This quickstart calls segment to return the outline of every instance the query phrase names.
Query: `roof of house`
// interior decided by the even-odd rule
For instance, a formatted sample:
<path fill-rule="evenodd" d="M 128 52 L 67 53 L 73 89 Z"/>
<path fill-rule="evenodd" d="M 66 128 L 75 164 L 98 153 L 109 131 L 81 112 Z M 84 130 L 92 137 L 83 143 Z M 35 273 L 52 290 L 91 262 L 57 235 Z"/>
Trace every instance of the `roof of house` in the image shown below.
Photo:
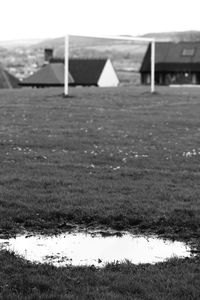
<path fill-rule="evenodd" d="M 0 66 L 0 86 L 1 90 L 3 88 L 18 88 L 19 86 L 19 79 L 18 79 Z"/>
<path fill-rule="evenodd" d="M 79 85 L 97 85 L 97 84 L 107 60 L 108 59 L 79 59 L 69 59 L 69 83 Z M 50 85 L 54 86 L 59 85 L 64 85 L 64 59 L 60 58 L 51 59 L 49 64 L 43 67 L 38 71 L 29 77 L 23 80 L 22 85 Z"/>
<path fill-rule="evenodd" d="M 76 84 L 81 84 L 85 85 L 90 84 L 97 84 L 107 60 L 107 58 L 70 58 L 69 61 L 69 70 Z M 64 58 L 55 57 L 50 60 L 50 63 L 56 63 L 60 62 L 64 63 Z"/>
<path fill-rule="evenodd" d="M 200 71 L 200 42 L 181 42 L 177 43 L 169 42 L 155 42 L 155 71 L 184 71 L 188 70 L 193 71 Z M 151 44 L 149 46 L 143 60 L 141 67 L 140 72 L 150 72 L 151 50 Z"/>
<path fill-rule="evenodd" d="M 32 75 L 22 81 L 21 85 L 29 85 L 48 86 L 60 86 L 64 85 L 64 64 L 62 63 L 51 63 L 42 67 L 42 68 Z M 74 81 L 70 73 L 69 74 L 68 79 L 71 84 Z"/>
<path fill-rule="evenodd" d="M 69 62 L 69 70 L 73 77 L 76 84 L 85 85 L 90 84 L 95 85 L 97 84 L 102 72 L 107 60 L 108 59 L 70 59 Z"/>

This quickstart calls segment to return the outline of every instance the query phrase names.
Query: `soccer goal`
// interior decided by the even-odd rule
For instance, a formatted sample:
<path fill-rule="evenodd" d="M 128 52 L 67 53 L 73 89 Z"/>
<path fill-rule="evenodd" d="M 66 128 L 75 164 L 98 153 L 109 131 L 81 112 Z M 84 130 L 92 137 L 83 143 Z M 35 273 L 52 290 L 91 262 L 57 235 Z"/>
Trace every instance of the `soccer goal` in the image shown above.
<path fill-rule="evenodd" d="M 133 41 L 137 41 L 147 43 L 151 43 L 151 82 L 150 89 L 151 93 L 154 93 L 155 89 L 155 39 L 153 38 L 149 38 L 126 36 L 85 36 L 75 35 L 78 37 L 92 38 L 103 39 L 116 40 Z M 69 35 L 66 35 L 65 38 L 65 68 L 64 91 L 64 95 L 66 96 L 68 95 L 69 73 Z"/>

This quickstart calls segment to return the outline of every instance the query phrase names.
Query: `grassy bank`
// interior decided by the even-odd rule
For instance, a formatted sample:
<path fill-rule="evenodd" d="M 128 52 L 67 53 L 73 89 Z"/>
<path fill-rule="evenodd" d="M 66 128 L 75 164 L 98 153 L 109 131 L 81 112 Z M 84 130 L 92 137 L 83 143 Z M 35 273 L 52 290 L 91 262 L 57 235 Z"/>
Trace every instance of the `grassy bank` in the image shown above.
<path fill-rule="evenodd" d="M 71 97 L 63 98 L 61 89 L 0 91 L 0 158 L 1 162 L 0 175 L 0 234 L 8 234 L 20 229 L 43 230 L 65 230 L 75 223 L 95 227 L 101 226 L 136 231 L 153 232 L 187 240 L 193 237 L 198 244 L 200 235 L 200 203 L 199 199 L 200 185 L 200 102 L 198 89 L 172 89 L 160 88 L 154 95 L 150 95 L 147 88 L 132 88 L 122 87 L 118 89 L 78 88 L 70 90 Z M 164 264 L 139 266 L 129 265 L 111 266 L 99 271 L 93 268 L 69 268 L 57 269 L 50 266 L 39 266 L 26 263 L 10 254 L 1 252 L 0 299 L 166 299 L 199 299 L 199 260 L 174 260 Z"/>
<path fill-rule="evenodd" d="M 109 265 L 104 269 L 96 269 L 92 267 L 72 268 L 56 268 L 52 266 L 44 265 L 33 265 L 16 258 L 12 254 L 4 253 L 0 256 L 1 269 L 0 270 L 0 299 L 6 300 L 17 299 L 23 300 L 44 299 L 102 299 L 118 299 L 172 300 L 170 299 L 192 300 L 200 298 L 200 291 L 199 287 L 200 279 L 200 267 L 199 260 L 178 260 L 174 259 L 167 263 L 158 264 L 154 266 L 150 265 L 141 265 L 135 266 L 128 263 L 117 265 Z"/>

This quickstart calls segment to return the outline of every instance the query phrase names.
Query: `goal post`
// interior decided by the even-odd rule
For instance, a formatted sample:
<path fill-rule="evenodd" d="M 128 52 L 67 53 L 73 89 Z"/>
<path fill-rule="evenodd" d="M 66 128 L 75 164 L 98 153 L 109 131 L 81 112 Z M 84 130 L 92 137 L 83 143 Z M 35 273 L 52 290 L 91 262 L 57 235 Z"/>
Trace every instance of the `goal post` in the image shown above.
<path fill-rule="evenodd" d="M 69 35 L 66 35 L 65 38 L 65 52 L 64 69 L 64 95 L 67 96 L 68 94 L 68 86 L 69 82 L 68 84 L 69 68 Z"/>
<path fill-rule="evenodd" d="M 117 40 L 136 41 L 146 42 L 151 43 L 151 93 L 154 93 L 155 91 L 155 39 L 153 38 L 134 37 L 130 36 L 131 37 L 125 36 L 95 36 L 83 35 L 85 36 L 77 35 L 73 35 L 73 36 L 89 38 L 94 38 L 107 39 L 112 40 L 110 39 Z M 69 69 L 69 36 L 71 35 L 66 35 L 65 38 L 65 54 L 64 83 L 64 95 L 67 96 L 68 94 L 68 87 L 69 81 L 68 83 Z"/>

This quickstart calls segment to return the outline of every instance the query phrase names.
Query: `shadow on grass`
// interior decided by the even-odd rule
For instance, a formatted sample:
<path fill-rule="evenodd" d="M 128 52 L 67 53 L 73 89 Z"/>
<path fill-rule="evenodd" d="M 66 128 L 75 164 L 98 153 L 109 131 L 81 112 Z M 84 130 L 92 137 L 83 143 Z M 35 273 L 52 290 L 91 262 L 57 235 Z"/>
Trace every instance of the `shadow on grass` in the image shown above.
<path fill-rule="evenodd" d="M 63 98 L 71 99 L 76 98 L 78 97 L 74 95 L 66 95 L 63 93 L 58 95 L 59 96 L 61 96 Z"/>

